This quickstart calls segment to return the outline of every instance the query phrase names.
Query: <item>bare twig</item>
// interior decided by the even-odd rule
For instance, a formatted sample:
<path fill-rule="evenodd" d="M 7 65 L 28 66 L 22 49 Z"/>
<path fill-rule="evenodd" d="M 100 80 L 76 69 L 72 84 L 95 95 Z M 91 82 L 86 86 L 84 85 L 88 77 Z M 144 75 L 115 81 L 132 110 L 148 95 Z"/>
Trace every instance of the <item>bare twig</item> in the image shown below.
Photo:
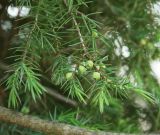
<path fill-rule="evenodd" d="M 55 90 L 45 86 L 44 89 L 45 87 L 46 93 L 50 95 L 56 99 L 58 99 L 58 100 L 68 104 L 74 107 L 77 107 L 78 105 L 78 103 L 77 102 L 66 97 L 60 94 Z"/>

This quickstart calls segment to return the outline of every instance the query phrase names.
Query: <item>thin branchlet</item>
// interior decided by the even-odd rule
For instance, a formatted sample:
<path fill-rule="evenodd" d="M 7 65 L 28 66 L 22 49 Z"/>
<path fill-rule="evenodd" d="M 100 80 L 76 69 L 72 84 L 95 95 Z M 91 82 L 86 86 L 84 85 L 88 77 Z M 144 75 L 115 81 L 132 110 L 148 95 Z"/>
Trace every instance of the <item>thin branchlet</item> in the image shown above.
<path fill-rule="evenodd" d="M 87 49 L 85 45 L 83 37 L 81 33 L 81 31 L 79 27 L 76 19 L 71 9 L 69 12 L 72 17 L 72 19 L 76 28 L 80 41 L 84 52 L 84 55 L 87 55 Z M 66 0 L 64 0 L 64 3 L 67 7 L 67 3 Z"/>

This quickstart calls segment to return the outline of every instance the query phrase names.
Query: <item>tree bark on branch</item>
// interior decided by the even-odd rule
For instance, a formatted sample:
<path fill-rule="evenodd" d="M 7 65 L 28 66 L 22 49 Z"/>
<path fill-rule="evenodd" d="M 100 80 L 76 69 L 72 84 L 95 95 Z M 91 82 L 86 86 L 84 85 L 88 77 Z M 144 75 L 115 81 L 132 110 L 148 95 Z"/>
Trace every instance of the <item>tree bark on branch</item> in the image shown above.
<path fill-rule="evenodd" d="M 74 126 L 72 126 L 68 124 L 60 123 L 51 121 L 43 120 L 39 118 L 33 116 L 27 115 L 21 114 L 23 113 L 16 112 L 10 109 L 5 108 L 0 106 L 0 121 L 6 122 L 8 123 L 15 124 L 21 126 L 25 128 L 29 128 L 35 131 L 37 131 L 45 133 L 47 135 L 132 135 L 134 134 L 117 133 L 105 132 L 99 131 L 95 131 L 82 128 Z M 143 134 L 144 135 L 157 135 L 155 134 Z M 141 134 L 139 134 L 139 135 L 143 135 Z"/>

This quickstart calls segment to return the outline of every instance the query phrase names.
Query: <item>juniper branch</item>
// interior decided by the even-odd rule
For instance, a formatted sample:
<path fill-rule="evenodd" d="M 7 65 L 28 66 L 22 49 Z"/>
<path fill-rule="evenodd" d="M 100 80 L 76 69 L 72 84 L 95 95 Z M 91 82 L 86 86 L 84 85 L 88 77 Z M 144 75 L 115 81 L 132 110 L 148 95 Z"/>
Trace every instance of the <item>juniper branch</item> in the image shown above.
<path fill-rule="evenodd" d="M 82 36 L 81 31 L 78 25 L 77 21 L 74 16 L 74 15 L 70 10 L 70 14 L 72 17 L 72 19 L 76 28 L 76 30 L 78 33 L 81 44 L 85 55 L 87 54 L 87 49 L 84 43 L 84 40 Z M 67 7 L 67 4 L 66 0 L 64 0 L 64 3 Z"/>
<path fill-rule="evenodd" d="M 62 95 L 52 88 L 45 86 L 44 87 L 45 89 L 47 94 L 58 100 L 68 104 L 74 107 L 77 107 L 78 105 L 78 103 L 77 102 L 66 97 Z M 6 64 L 0 61 L 0 69 L 4 71 L 6 71 L 10 70 L 10 67 Z M 4 81 L 4 77 L 5 79 L 8 75 L 8 74 L 5 76 L 1 79 L 0 78 L 0 83 L 3 79 Z"/>
<path fill-rule="evenodd" d="M 82 35 L 77 22 L 73 14 L 74 13 L 71 13 L 72 17 L 74 23 L 79 36 L 80 40 L 81 43 L 84 51 L 85 55 L 87 54 L 87 50 L 85 45 L 84 42 Z"/>
<path fill-rule="evenodd" d="M 0 121 L 6 122 L 9 123 L 18 125 L 23 127 L 33 129 L 31 130 L 42 132 L 49 135 L 85 135 L 134 135 L 134 134 L 116 133 L 109 132 L 97 131 L 90 130 L 74 126 L 68 125 L 70 124 L 59 123 L 55 121 L 49 121 L 41 119 L 40 118 L 29 115 L 25 115 L 21 113 L 13 111 L 13 110 L 5 108 L 0 106 Z M 159 135 L 157 134 L 138 134 L 141 135 Z"/>

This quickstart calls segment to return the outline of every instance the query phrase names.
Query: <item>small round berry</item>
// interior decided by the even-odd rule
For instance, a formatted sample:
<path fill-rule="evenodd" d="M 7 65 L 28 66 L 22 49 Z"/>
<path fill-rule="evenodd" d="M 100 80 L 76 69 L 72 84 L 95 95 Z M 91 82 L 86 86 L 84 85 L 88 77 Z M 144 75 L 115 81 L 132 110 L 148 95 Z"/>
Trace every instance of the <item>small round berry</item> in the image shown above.
<path fill-rule="evenodd" d="M 78 68 L 80 73 L 83 74 L 88 70 L 84 67 L 85 66 L 80 65 L 79 68 Z"/>
<path fill-rule="evenodd" d="M 97 80 L 101 80 L 100 79 L 101 76 L 99 72 L 93 72 L 93 78 Z"/>
<path fill-rule="evenodd" d="M 93 62 L 92 60 L 88 60 L 86 63 L 88 68 L 93 68 L 94 63 Z"/>
<path fill-rule="evenodd" d="M 73 73 L 72 72 L 68 72 L 67 74 L 66 72 L 66 79 L 69 80 L 73 78 Z"/>
<path fill-rule="evenodd" d="M 92 37 L 97 38 L 98 36 L 97 30 L 93 29 L 95 30 L 92 30 Z"/>
<path fill-rule="evenodd" d="M 146 45 L 147 44 L 147 40 L 145 39 L 141 39 L 140 44 L 142 45 Z"/>

